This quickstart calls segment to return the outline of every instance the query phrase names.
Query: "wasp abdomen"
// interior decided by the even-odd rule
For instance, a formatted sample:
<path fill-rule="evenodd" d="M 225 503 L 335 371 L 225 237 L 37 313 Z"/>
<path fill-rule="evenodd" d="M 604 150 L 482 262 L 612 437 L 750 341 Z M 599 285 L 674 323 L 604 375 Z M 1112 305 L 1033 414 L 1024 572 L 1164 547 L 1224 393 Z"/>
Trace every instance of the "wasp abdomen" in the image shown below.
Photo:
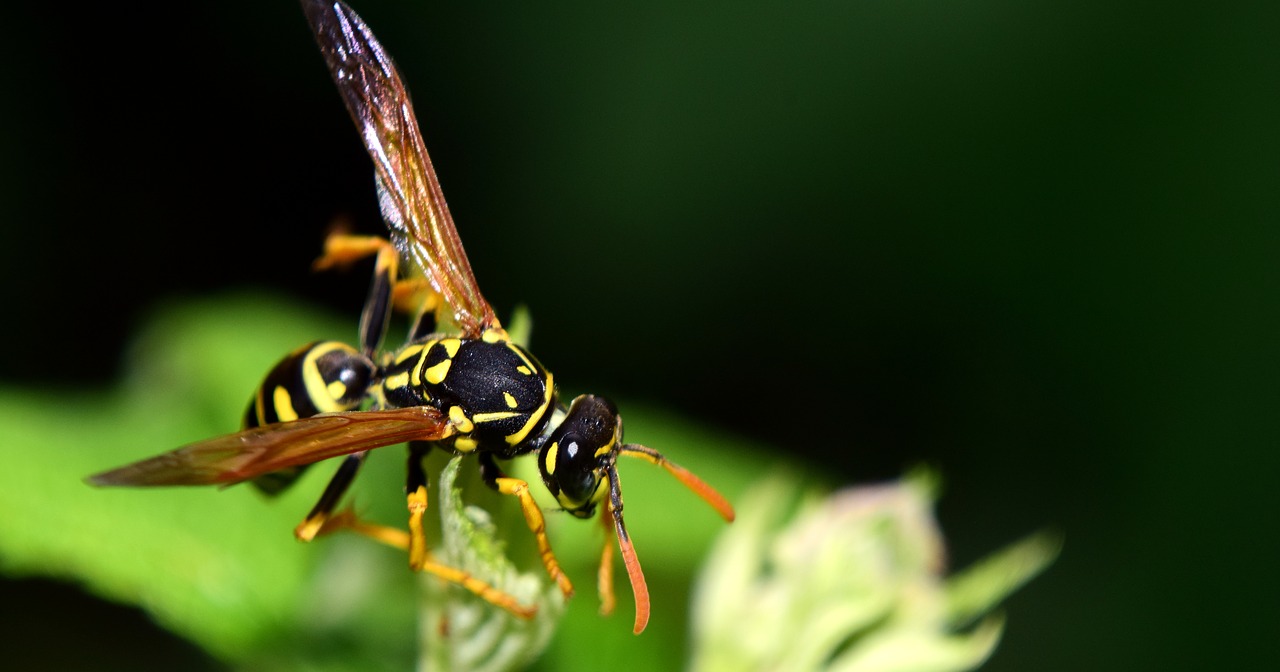
<path fill-rule="evenodd" d="M 353 410 L 358 408 L 364 399 L 376 372 L 373 362 L 350 346 L 333 340 L 309 343 L 289 354 L 270 371 L 255 393 L 245 413 L 243 427 L 248 428 L 313 416 L 321 413 Z M 264 475 L 252 480 L 257 487 L 268 494 L 277 494 L 292 484 L 306 468 L 301 466 Z"/>

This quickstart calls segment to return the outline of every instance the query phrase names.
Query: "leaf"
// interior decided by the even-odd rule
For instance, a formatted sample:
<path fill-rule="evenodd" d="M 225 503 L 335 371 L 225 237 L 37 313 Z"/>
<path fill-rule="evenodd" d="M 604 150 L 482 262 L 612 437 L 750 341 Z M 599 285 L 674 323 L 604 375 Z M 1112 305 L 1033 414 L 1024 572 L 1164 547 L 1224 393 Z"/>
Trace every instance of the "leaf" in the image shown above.
<path fill-rule="evenodd" d="M 231 665 L 272 670 L 404 670 L 418 658 L 419 579 L 408 571 L 404 553 L 354 535 L 337 535 L 300 545 L 290 532 L 312 506 L 336 465 L 316 464 L 280 498 L 265 498 L 249 487 L 204 488 L 100 489 L 85 485 L 83 476 L 234 429 L 254 388 L 279 359 L 299 345 L 318 339 L 354 339 L 357 319 L 336 320 L 284 299 L 235 294 L 163 306 L 133 342 L 122 382 L 110 389 L 39 390 L 0 386 L 0 444 L 6 447 L 6 468 L 0 471 L 0 572 L 12 577 L 43 576 L 74 582 L 105 599 L 142 607 L 165 627 L 194 642 Z M 552 545 L 578 590 L 539 665 L 561 670 L 596 669 L 600 660 L 580 653 L 598 646 L 642 669 L 670 669 L 682 665 L 691 576 L 724 521 L 662 470 L 635 460 L 622 465 L 629 527 L 654 594 L 654 616 L 643 638 L 631 635 L 630 598 L 625 581 L 619 584 L 617 614 L 601 618 L 594 586 L 602 537 L 599 523 L 556 514 L 531 458 L 509 462 L 509 473 L 528 480 L 546 511 Z M 654 446 L 700 475 L 735 502 L 747 483 L 771 468 L 768 450 L 716 432 L 659 409 L 622 400 L 630 438 Z M 462 459 L 456 479 L 469 520 L 479 521 L 472 504 L 490 513 L 495 534 L 514 566 L 540 577 L 535 545 L 514 499 L 493 494 L 478 481 L 474 460 Z M 348 497 L 363 518 L 404 528 L 404 450 L 391 447 L 371 452 Z"/>
<path fill-rule="evenodd" d="M 419 669 L 430 672 L 498 672 L 523 668 L 540 654 L 549 640 L 564 609 L 564 598 L 558 587 L 548 580 L 540 565 L 521 573 L 505 555 L 504 543 L 496 535 L 497 530 L 487 512 L 475 506 L 464 506 L 460 489 L 454 486 L 462 456 L 452 458 L 441 471 L 439 478 L 441 525 L 441 534 L 436 556 L 441 562 L 464 571 L 517 598 L 521 605 L 537 605 L 539 613 L 531 620 L 521 620 L 454 584 L 447 584 L 433 576 L 423 575 L 420 580 Z"/>

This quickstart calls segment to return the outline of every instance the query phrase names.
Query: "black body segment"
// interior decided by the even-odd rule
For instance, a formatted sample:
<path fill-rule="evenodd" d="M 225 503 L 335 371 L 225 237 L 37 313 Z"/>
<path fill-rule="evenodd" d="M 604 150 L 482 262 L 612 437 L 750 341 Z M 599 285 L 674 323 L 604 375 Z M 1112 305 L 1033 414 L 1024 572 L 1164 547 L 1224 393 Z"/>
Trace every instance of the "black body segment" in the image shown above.
<path fill-rule="evenodd" d="M 555 397 L 552 376 L 523 348 L 505 339 L 483 337 L 479 339 L 436 338 L 408 346 L 396 355 L 385 372 L 382 394 L 388 406 L 428 405 L 445 412 L 459 432 L 445 443 L 459 453 L 488 452 L 505 459 L 528 452 L 538 446 L 530 440 L 540 436 L 550 416 Z"/>
<path fill-rule="evenodd" d="M 363 402 L 376 373 L 374 363 L 346 344 L 333 341 L 309 343 L 289 354 L 270 371 L 256 392 L 245 413 L 243 427 L 249 428 L 316 415 L 320 413 L 354 410 Z"/>
<path fill-rule="evenodd" d="M 354 410 L 362 404 L 376 375 L 376 368 L 371 360 L 346 344 L 333 341 L 321 341 L 308 344 L 289 354 L 270 371 L 253 396 L 244 415 L 242 428 L 246 429 L 313 416 L 321 413 Z M 277 495 L 293 484 L 310 465 L 300 465 L 260 476 L 252 481 L 259 490 L 269 495 Z"/>

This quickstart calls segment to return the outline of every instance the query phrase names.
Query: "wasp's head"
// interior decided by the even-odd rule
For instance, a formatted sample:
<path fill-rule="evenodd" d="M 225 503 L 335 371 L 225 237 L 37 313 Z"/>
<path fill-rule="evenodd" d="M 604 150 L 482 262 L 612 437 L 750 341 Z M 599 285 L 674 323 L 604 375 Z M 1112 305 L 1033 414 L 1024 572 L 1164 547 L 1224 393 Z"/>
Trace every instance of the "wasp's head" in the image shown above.
<path fill-rule="evenodd" d="M 733 508 L 724 498 L 687 470 L 669 461 L 660 452 L 641 445 L 622 443 L 622 422 L 615 406 L 603 397 L 584 395 L 574 399 L 560 424 L 554 427 L 541 445 L 538 461 L 544 483 L 565 510 L 580 518 L 592 517 L 599 503 L 605 502 L 603 517 L 606 528 L 613 528 L 636 599 L 636 618 L 634 632 L 639 633 L 645 628 L 649 615 L 649 601 L 647 585 L 623 518 L 623 502 L 616 464 L 617 455 L 629 455 L 663 467 L 711 505 L 727 520 L 733 521 Z M 612 604 L 611 587 L 603 604 L 606 611 Z"/>
<path fill-rule="evenodd" d="M 543 482 L 565 510 L 577 517 L 586 518 L 593 516 L 596 507 L 609 493 L 609 472 L 616 459 L 622 436 L 622 422 L 615 406 L 605 398 L 591 395 L 582 395 L 573 400 L 564 419 L 550 434 L 541 449 L 538 460 Z"/>

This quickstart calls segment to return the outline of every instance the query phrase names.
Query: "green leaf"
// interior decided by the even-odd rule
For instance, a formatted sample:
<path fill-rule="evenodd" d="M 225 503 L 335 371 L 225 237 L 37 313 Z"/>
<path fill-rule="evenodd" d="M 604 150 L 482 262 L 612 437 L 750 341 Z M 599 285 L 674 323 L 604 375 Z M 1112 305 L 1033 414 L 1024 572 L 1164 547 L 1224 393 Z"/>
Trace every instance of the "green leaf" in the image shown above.
<path fill-rule="evenodd" d="M 497 530 L 488 513 L 479 507 L 464 505 L 460 489 L 454 486 L 462 456 L 452 458 L 441 471 L 439 479 L 441 525 L 440 544 L 435 554 L 440 562 L 462 570 L 515 598 L 523 605 L 536 605 L 539 609 L 534 619 L 527 621 L 515 617 L 455 584 L 448 584 L 428 574 L 421 577 L 419 669 L 430 672 L 498 672 L 523 668 L 540 654 L 549 640 L 564 609 L 564 598 L 558 587 L 547 578 L 540 565 L 521 573 L 505 555 L 505 543 L 497 537 Z"/>
<path fill-rule="evenodd" d="M 159 624 L 193 641 L 227 663 L 257 669 L 407 669 L 419 658 L 421 585 L 441 582 L 411 574 L 404 553 L 354 535 L 336 535 L 300 545 L 290 531 L 310 510 L 335 466 L 316 464 L 287 492 L 271 500 L 248 487 L 107 489 L 86 486 L 84 476 L 235 429 L 254 388 L 275 362 L 299 345 L 317 339 L 352 339 L 356 321 L 335 319 L 281 298 L 230 295 L 165 306 L 133 342 L 122 382 L 108 390 L 39 390 L 0 386 L 0 444 L 6 447 L 6 465 L 0 476 L 0 571 L 11 577 L 44 576 L 77 583 L 105 599 L 143 607 Z M 622 465 L 630 530 L 653 590 L 654 618 L 643 638 L 630 634 L 632 604 L 624 573 L 619 575 L 617 615 L 602 619 L 593 587 L 602 539 L 600 523 L 556 514 L 531 458 L 506 464 L 511 474 L 528 480 L 548 513 L 548 532 L 561 563 L 579 589 L 540 664 L 562 669 L 594 669 L 600 661 L 580 655 L 584 646 L 608 646 L 643 669 L 669 669 L 682 664 L 691 576 L 724 521 L 662 470 L 635 460 Z M 700 474 L 732 499 L 768 464 L 763 448 L 710 431 L 666 411 L 622 400 L 631 438 L 653 446 Z M 491 492 L 478 480 L 474 460 L 461 460 L 456 481 L 466 504 L 466 519 L 488 530 L 472 504 L 490 513 L 496 539 L 521 573 L 547 581 L 517 501 Z M 348 497 L 362 517 L 387 525 L 405 527 L 404 450 L 392 447 L 371 452 Z M 435 529 L 428 541 L 444 556 L 448 544 Z M 450 499 L 449 514 L 462 521 Z M 444 468 L 444 455 L 431 469 Z"/>

